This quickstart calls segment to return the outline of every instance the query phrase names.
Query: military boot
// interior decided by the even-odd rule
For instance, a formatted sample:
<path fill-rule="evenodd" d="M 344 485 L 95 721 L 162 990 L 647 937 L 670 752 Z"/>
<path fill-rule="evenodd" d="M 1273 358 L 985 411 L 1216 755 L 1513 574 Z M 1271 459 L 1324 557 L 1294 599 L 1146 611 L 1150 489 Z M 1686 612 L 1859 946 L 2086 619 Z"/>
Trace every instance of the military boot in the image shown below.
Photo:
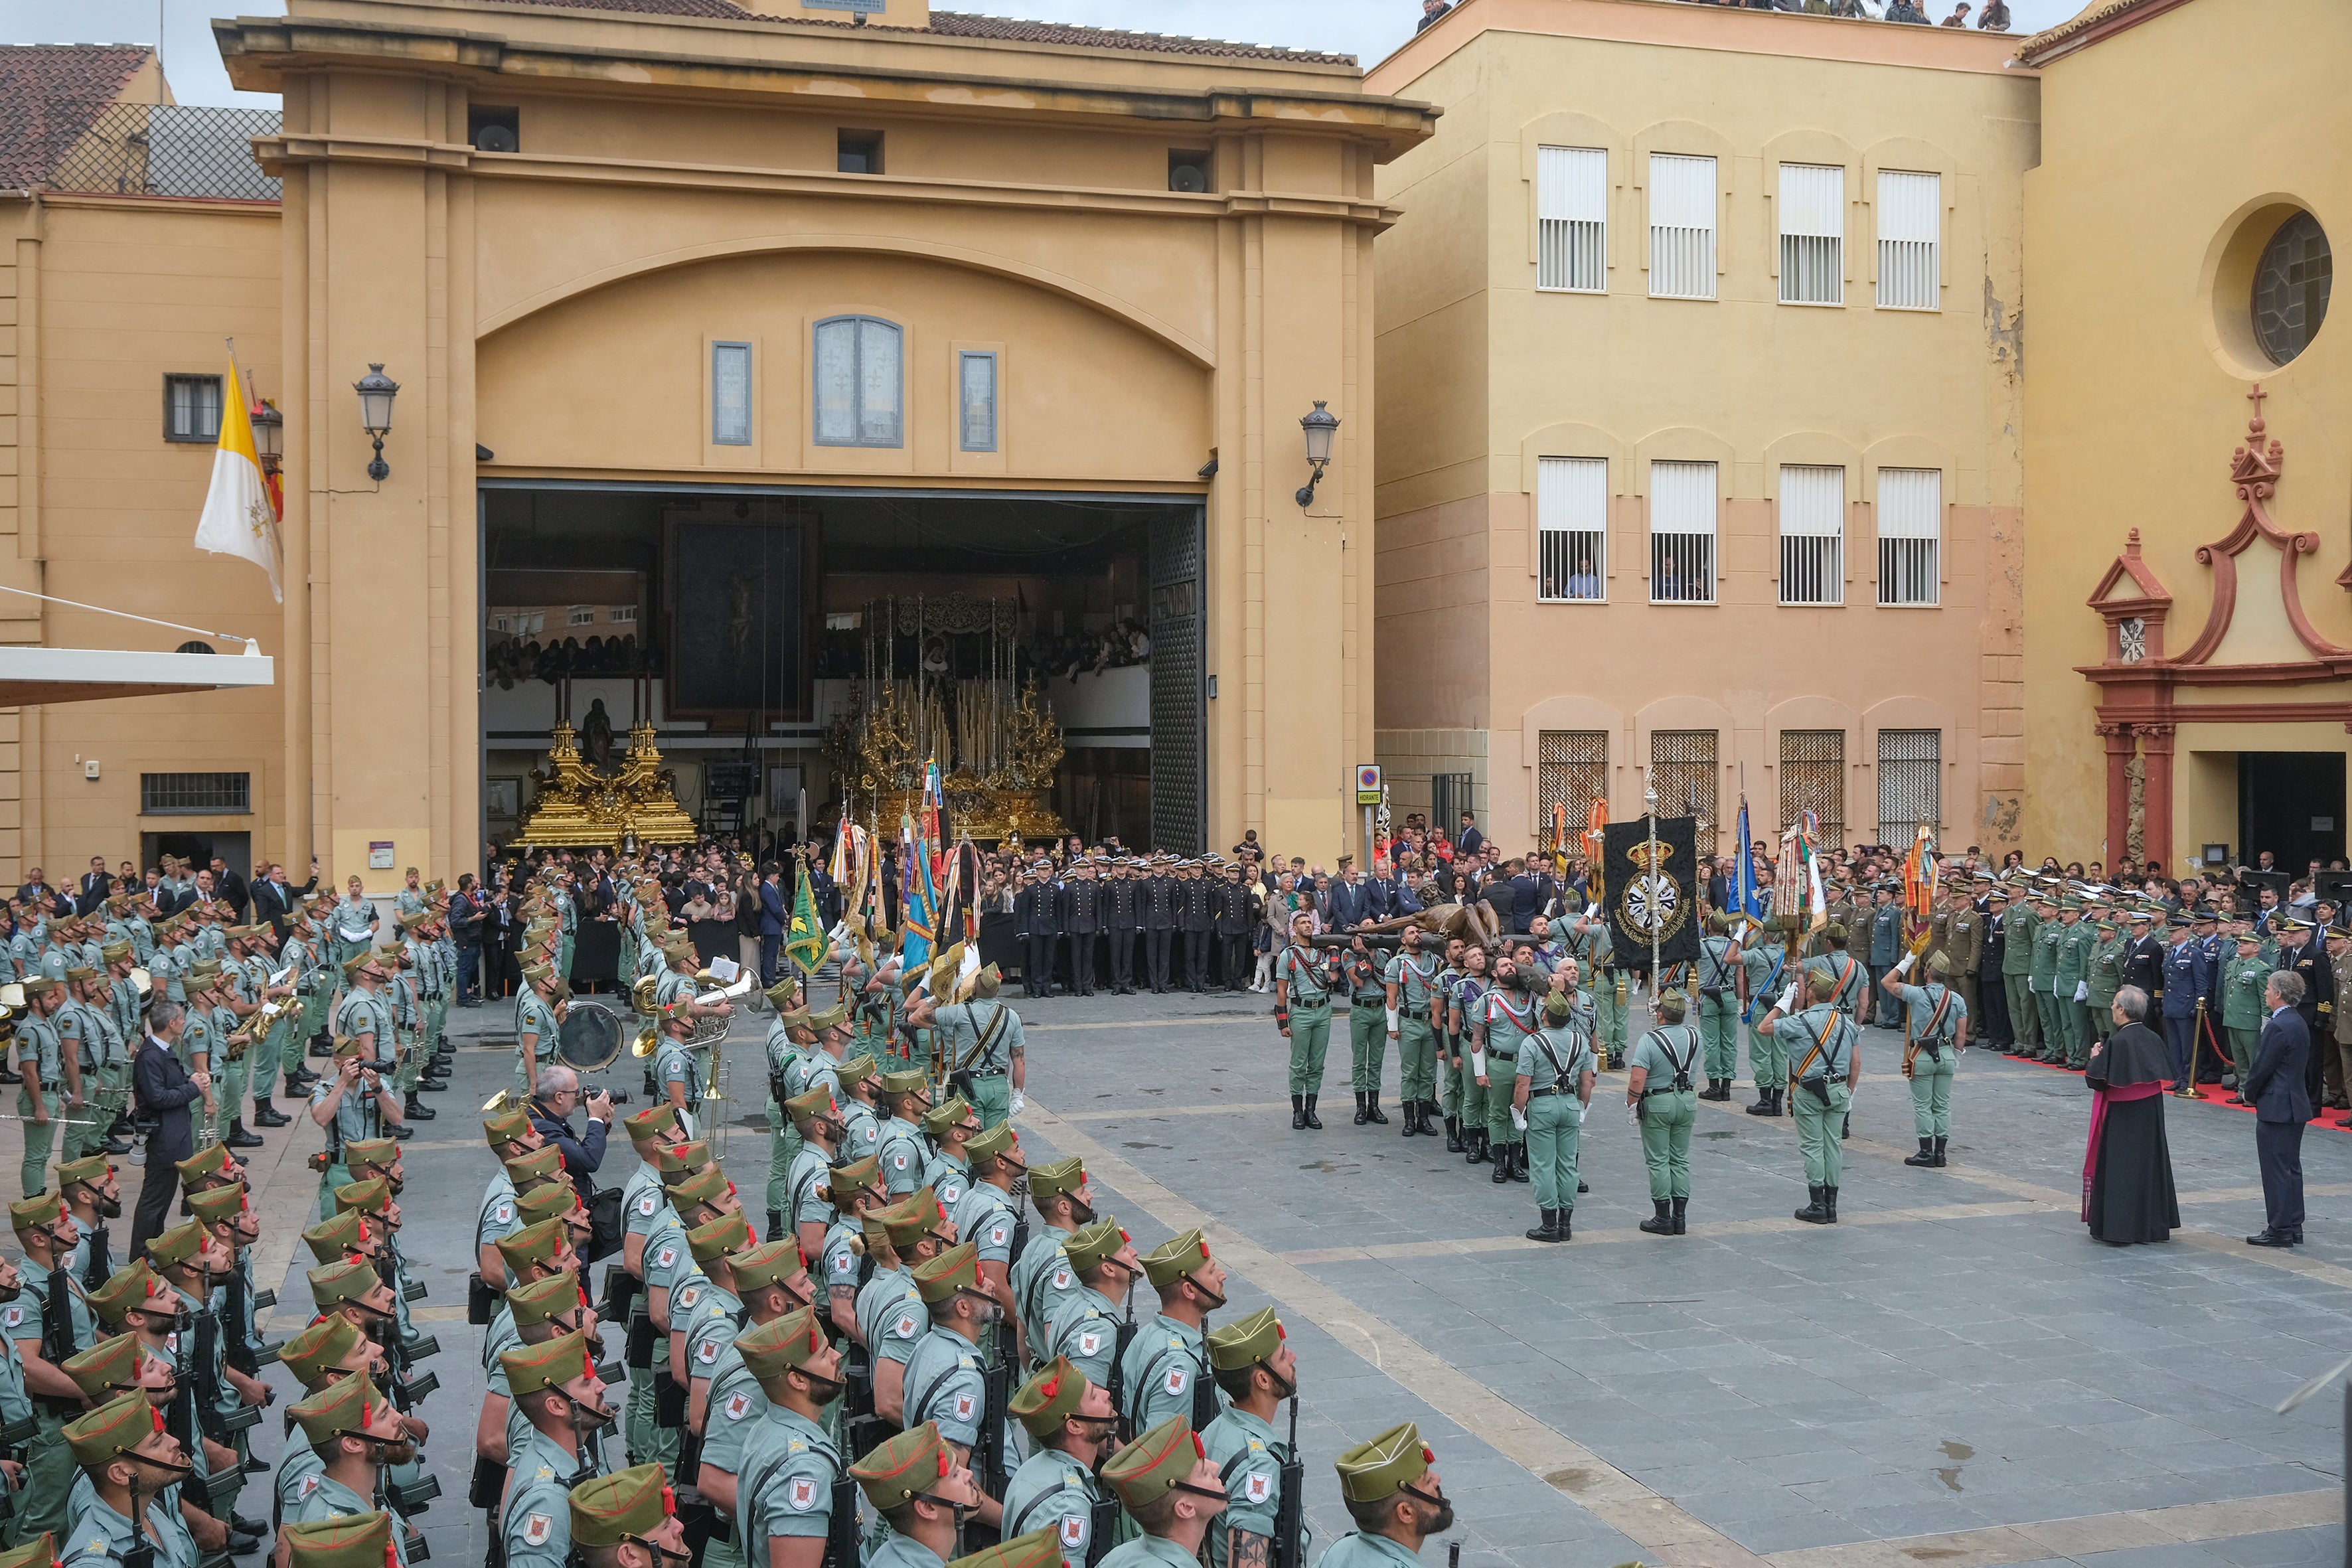
<path fill-rule="evenodd" d="M 1679 1197 L 1672 1199 L 1672 1234 L 1678 1237 L 1686 1234 L 1686 1214 L 1687 1197 Z"/>
<path fill-rule="evenodd" d="M 1818 1185 L 1808 1185 L 1811 1201 L 1807 1207 L 1795 1211 L 1793 1217 L 1801 1222 L 1822 1225 L 1832 1223 L 1833 1217 L 1824 1205 L 1824 1187 Z"/>
<path fill-rule="evenodd" d="M 1670 1199 L 1653 1198 L 1654 1216 L 1639 1223 L 1638 1228 L 1643 1233 L 1661 1236 L 1674 1235 Z"/>
<path fill-rule="evenodd" d="M 1904 1159 L 1903 1163 L 1908 1166 L 1922 1167 L 1932 1167 L 1936 1163 L 1934 1150 L 1935 1142 L 1931 1137 L 1922 1136 L 1917 1139 L 1918 1146 L 1917 1152 Z"/>

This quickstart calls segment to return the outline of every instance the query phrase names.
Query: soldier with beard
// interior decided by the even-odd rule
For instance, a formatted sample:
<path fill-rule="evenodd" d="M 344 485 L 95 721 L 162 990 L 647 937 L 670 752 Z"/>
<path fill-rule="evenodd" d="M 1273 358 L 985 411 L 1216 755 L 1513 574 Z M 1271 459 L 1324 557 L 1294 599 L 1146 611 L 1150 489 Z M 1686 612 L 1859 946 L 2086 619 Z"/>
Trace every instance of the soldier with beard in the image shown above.
<path fill-rule="evenodd" d="M 1487 1147 L 1493 1184 L 1528 1180 L 1524 1139 L 1512 1116 L 1512 1086 L 1516 1081 L 1517 1054 L 1539 1029 L 1538 999 L 1531 990 L 1532 975 L 1513 958 L 1506 956 L 1495 960 L 1494 983 L 1482 1000 L 1473 1037 L 1472 1065 L 1477 1084 L 1487 1090 Z"/>

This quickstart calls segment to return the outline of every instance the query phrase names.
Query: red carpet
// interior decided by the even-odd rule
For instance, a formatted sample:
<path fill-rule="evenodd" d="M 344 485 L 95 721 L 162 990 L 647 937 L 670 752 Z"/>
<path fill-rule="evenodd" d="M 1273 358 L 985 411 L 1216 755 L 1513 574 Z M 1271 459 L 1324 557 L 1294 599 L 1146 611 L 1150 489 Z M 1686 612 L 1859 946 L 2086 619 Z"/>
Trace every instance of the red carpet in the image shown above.
<path fill-rule="evenodd" d="M 2231 1103 L 2233 1091 L 2214 1085 L 2200 1085 L 2194 1098 L 2205 1103 L 2252 1113 L 2253 1106 Z M 2315 1116 L 2306 1126 L 2335 1131 L 2348 1131 L 2337 1118 L 2350 1113 L 2327 1110 Z M 2050 1070 L 2064 1072 L 2078 1078 L 2084 1076 L 2081 1069 L 1997 1053 L 2009 1060 Z M 2183 1096 L 2167 1096 L 2177 1103 Z"/>

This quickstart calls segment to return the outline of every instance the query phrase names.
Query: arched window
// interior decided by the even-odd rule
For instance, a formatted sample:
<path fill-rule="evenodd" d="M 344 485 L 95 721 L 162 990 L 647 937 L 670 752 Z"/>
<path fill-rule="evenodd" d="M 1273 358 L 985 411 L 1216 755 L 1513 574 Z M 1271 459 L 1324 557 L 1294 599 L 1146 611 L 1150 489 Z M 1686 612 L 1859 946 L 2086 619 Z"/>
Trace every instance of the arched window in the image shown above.
<path fill-rule="evenodd" d="M 894 323 L 866 316 L 839 316 L 819 321 L 814 328 L 814 441 L 820 445 L 897 447 L 903 444 L 903 397 L 902 329 Z"/>

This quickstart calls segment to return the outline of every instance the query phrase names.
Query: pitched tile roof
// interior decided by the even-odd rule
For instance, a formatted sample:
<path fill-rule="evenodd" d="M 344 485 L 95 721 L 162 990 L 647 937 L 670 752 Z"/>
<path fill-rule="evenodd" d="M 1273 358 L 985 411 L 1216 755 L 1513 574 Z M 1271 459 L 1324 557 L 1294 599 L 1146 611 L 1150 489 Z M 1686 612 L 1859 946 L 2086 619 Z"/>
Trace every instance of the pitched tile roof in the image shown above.
<path fill-rule="evenodd" d="M 2099 30 L 2143 8 L 2170 9 L 2179 0 L 2157 7 L 2151 0 L 2091 0 L 2077 16 L 2032 36 L 2020 48 L 2018 58 L 2029 65 L 2038 64 L 2042 57 L 2074 41 L 2089 42 L 2083 36 Z"/>
<path fill-rule="evenodd" d="M 875 25 L 860 30 L 913 37 L 927 33 L 938 36 L 1210 58 L 1256 59 L 1355 67 L 1359 62 L 1354 55 L 1286 48 L 1225 41 L 934 10 L 927 27 L 921 29 Z M 728 0 L 508 0 L 511 3 L 554 8 L 761 21 L 789 20 L 793 25 L 847 29 L 856 24 L 820 16 L 782 17 L 744 8 Z"/>
<path fill-rule="evenodd" d="M 54 163 L 117 97 L 152 51 L 142 45 L 16 45 L 0 47 L 0 189 L 21 189 L 41 183 Z"/>

